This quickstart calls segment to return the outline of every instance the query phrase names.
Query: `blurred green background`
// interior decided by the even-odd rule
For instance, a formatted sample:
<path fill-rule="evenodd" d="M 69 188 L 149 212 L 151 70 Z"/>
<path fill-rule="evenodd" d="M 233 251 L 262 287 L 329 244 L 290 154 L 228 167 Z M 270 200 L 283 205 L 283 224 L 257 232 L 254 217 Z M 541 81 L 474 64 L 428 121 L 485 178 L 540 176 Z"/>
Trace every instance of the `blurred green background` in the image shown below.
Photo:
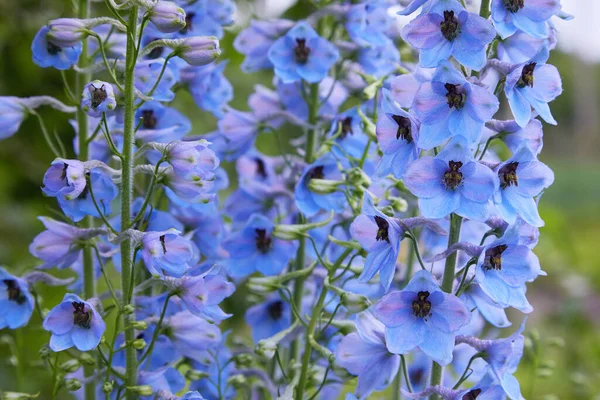
<path fill-rule="evenodd" d="M 541 159 L 555 170 L 556 182 L 544 195 L 540 205 L 542 216 L 546 222 L 536 251 L 548 276 L 539 278 L 529 289 L 528 297 L 536 309 L 529 319 L 528 331 L 541 340 L 537 359 L 526 357 L 518 372 L 524 396 L 529 399 L 600 399 L 600 190 L 599 130 L 600 90 L 600 65 L 559 49 L 552 54 L 551 61 L 562 73 L 564 94 L 550 105 L 560 126 L 545 126 L 545 144 Z M 56 206 L 55 200 L 42 197 L 40 186 L 43 174 L 53 157 L 42 138 L 36 120 L 29 118 L 14 137 L 0 142 L 0 264 L 16 274 L 37 266 L 35 259 L 28 253 L 28 244 L 43 228 L 36 216 L 49 214 Z M 30 43 L 37 29 L 51 18 L 70 15 L 71 2 L 55 0 L 0 0 L 0 95 L 25 96 L 45 94 L 64 99 L 61 79 L 58 70 L 38 68 L 31 60 Z M 22 356 L 31 362 L 22 366 L 21 381 L 16 380 L 17 372 L 7 341 L 0 339 L 0 388 L 4 390 L 42 391 L 41 399 L 50 382 L 47 372 L 35 366 L 40 362 L 37 353 L 47 337 L 40 327 L 38 317 L 34 314 L 30 326 L 17 332 L 0 331 L 0 338 L 7 335 L 21 342 Z M 222 40 L 223 58 L 229 59 L 227 74 L 235 89 L 234 107 L 244 109 L 247 96 L 255 83 L 268 83 L 269 75 L 246 76 L 238 70 L 242 59 L 231 47 L 235 28 Z M 181 93 L 176 104 L 194 121 L 194 133 L 206 133 L 215 127 L 215 121 L 212 117 L 198 111 L 187 94 Z M 71 143 L 74 134 L 65 117 L 44 109 L 42 114 L 51 130 L 55 129 L 65 143 Z M 63 288 L 42 291 L 44 299 L 42 307 L 50 307 L 62 297 Z M 243 2 L 240 7 L 241 18 L 247 18 L 250 8 Z M 263 0 L 254 5 L 256 14 L 269 3 Z M 549 345 L 559 343 L 561 337 L 565 346 Z M 569 40 L 577 40 L 577 36 L 569 36 Z M 563 23 L 560 29 L 570 29 Z"/>

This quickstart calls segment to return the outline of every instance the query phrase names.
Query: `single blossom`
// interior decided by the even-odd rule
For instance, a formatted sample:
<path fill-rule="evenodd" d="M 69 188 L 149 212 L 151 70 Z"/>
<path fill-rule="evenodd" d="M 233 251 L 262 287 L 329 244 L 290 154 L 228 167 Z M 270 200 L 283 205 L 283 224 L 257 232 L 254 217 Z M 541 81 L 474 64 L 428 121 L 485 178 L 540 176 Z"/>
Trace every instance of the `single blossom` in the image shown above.
<path fill-rule="evenodd" d="M 29 290 L 29 284 L 24 279 L 12 275 L 3 268 L 0 267 L 0 329 L 7 327 L 10 329 L 16 329 L 26 325 L 32 314 L 35 304 L 34 298 Z"/>
<path fill-rule="evenodd" d="M 96 217 L 100 217 L 99 212 L 106 216 L 111 215 L 111 201 L 117 197 L 118 193 L 117 187 L 113 182 L 110 176 L 97 169 L 93 169 L 89 174 L 91 189 L 88 184 L 81 193 L 76 198 L 71 194 L 60 194 L 57 196 L 59 204 L 64 213 L 75 222 L 82 220 L 87 214 Z M 93 192 L 93 197 L 90 190 Z"/>
<path fill-rule="evenodd" d="M 374 207 L 372 200 L 370 196 L 365 196 L 361 214 L 355 218 L 350 227 L 350 231 L 353 239 L 357 240 L 368 253 L 366 258 L 364 267 L 358 279 L 360 283 L 365 283 L 372 279 L 377 272 L 379 272 L 381 285 L 387 292 L 393 279 L 400 248 L 400 244 L 404 231 L 394 219 L 388 217 Z"/>
<path fill-rule="evenodd" d="M 234 277 L 243 277 L 257 271 L 265 275 L 275 275 L 280 273 L 294 256 L 298 246 L 297 242 L 281 240 L 272 236 L 274 225 L 270 220 L 260 214 L 254 214 L 250 218 L 244 228 L 233 234 L 223 242 L 223 248 L 230 254 L 227 263 L 227 272 Z"/>
<path fill-rule="evenodd" d="M 224 75 L 224 70 L 228 62 L 222 62 L 220 63 L 213 63 L 203 66 L 199 66 L 186 68 L 185 72 L 186 76 L 181 78 L 187 83 L 191 94 L 197 106 L 203 110 L 211 112 L 215 117 L 220 118 L 223 116 L 226 106 L 233 98 L 233 88 L 231 84 Z"/>
<path fill-rule="evenodd" d="M 170 1 L 158 1 L 147 13 L 149 19 L 160 32 L 167 33 L 173 33 L 178 31 L 185 27 L 185 23 L 186 15 L 184 10 L 175 3 Z"/>
<path fill-rule="evenodd" d="M 167 62 L 167 68 L 162 69 L 166 61 L 162 58 L 147 60 L 138 60 L 135 67 L 135 88 L 144 94 L 152 97 L 156 101 L 172 101 L 175 96 L 174 92 L 171 90 L 179 78 L 178 72 L 171 61 Z M 162 72 L 162 76 L 159 82 L 158 79 Z M 154 87 L 158 80 L 158 86 Z"/>
<path fill-rule="evenodd" d="M 102 115 L 102 113 L 109 113 L 115 110 L 117 104 L 114 92 L 113 86 L 109 83 L 97 80 L 85 84 L 82 94 L 81 107 L 83 111 L 90 116 L 94 117 L 98 117 Z"/>
<path fill-rule="evenodd" d="M 227 280 L 224 276 L 218 275 L 201 275 L 184 277 L 174 280 L 170 284 L 175 287 L 179 296 L 188 310 L 195 315 L 209 320 L 218 322 L 231 316 L 223 311 L 219 305 L 224 299 L 232 295 L 235 290 L 235 285 Z"/>
<path fill-rule="evenodd" d="M 391 41 L 386 34 L 388 30 L 393 25 L 393 20 L 388 14 L 388 10 L 389 6 L 383 2 L 365 2 L 356 4 L 351 6 L 346 17 L 345 27 L 352 41 L 361 46 L 370 47 L 382 46 Z"/>
<path fill-rule="evenodd" d="M 562 82 L 557 69 L 553 65 L 545 64 L 545 57 L 514 66 L 507 76 L 504 90 L 516 122 L 519 126 L 524 127 L 528 124 L 532 116 L 531 107 L 535 110 L 545 122 L 555 125 L 558 124 L 551 113 L 548 103 L 558 97 L 562 92 Z"/>
<path fill-rule="evenodd" d="M 50 30 L 47 26 L 43 26 L 36 34 L 31 45 L 32 57 L 35 64 L 43 68 L 53 67 L 60 70 L 65 70 L 77 63 L 82 51 L 82 44 L 78 42 L 75 46 L 61 47 L 51 42 L 48 38 L 48 34 Z"/>
<path fill-rule="evenodd" d="M 404 182 L 406 186 L 413 194 L 419 198 L 419 209 L 425 218 L 442 218 L 454 212 L 463 217 L 482 221 L 490 217 L 493 196 L 498 188 L 498 179 L 490 168 L 474 160 L 466 140 L 461 137 L 456 137 L 435 157 L 427 156 L 420 158 L 409 165 L 404 175 Z"/>
<path fill-rule="evenodd" d="M 495 38 L 495 32 L 491 23 L 478 15 L 464 11 L 445 10 L 441 13 L 431 12 L 419 16 L 403 28 L 402 35 L 403 39 L 415 48 L 420 50 L 419 58 L 421 67 L 435 67 L 452 56 L 460 63 L 466 67 L 479 71 L 486 64 L 486 47 Z"/>
<path fill-rule="evenodd" d="M 270 47 L 268 54 L 269 59 L 273 64 L 275 69 L 275 73 L 284 83 L 296 82 L 302 80 L 311 83 L 316 83 L 321 81 L 326 77 L 329 70 L 337 61 L 340 55 L 338 49 L 332 44 L 319 36 L 311 26 L 305 22 L 300 22 L 278 40 Z"/>
<path fill-rule="evenodd" d="M 485 123 L 495 114 L 499 107 L 499 101 L 490 91 L 469 81 L 448 62 L 444 60 L 438 68 L 430 82 L 424 82 L 415 94 L 412 107 L 421 124 L 417 145 L 422 149 L 429 150 L 441 144 L 449 138 L 455 136 L 463 136 L 471 143 L 477 143 Z"/>
<path fill-rule="evenodd" d="M 289 328 L 292 322 L 292 313 L 290 304 L 277 295 L 274 295 L 262 302 L 251 307 L 246 311 L 245 318 L 246 323 L 250 326 L 253 342 L 258 343 L 261 339 L 266 339 L 273 336 L 279 332 Z"/>
<path fill-rule="evenodd" d="M 165 274 L 169 276 L 180 277 L 190 268 L 192 263 L 197 257 L 197 252 L 192 242 L 184 237 L 180 236 L 178 231 L 172 229 L 158 232 L 145 232 L 142 239 L 142 257 L 147 268 L 153 275 L 157 275 L 163 277 Z"/>
<path fill-rule="evenodd" d="M 68 349 L 74 346 L 81 351 L 89 351 L 95 349 L 98 345 L 102 336 L 105 332 L 106 326 L 101 316 L 93 306 L 89 302 L 82 300 L 79 296 L 72 294 L 66 294 L 61 303 L 52 309 L 43 321 L 43 325 L 44 329 L 52 333 L 50 340 L 50 347 L 53 351 L 57 352 Z"/>
<path fill-rule="evenodd" d="M 193 37 L 185 38 L 180 46 L 176 50 L 176 54 L 190 65 L 195 66 L 203 66 L 213 62 L 220 56 L 221 52 L 219 45 L 219 41 L 214 37 L 199 36 L 201 37 Z"/>
<path fill-rule="evenodd" d="M 86 171 L 85 164 L 78 160 L 71 160 L 57 158 L 52 163 L 44 175 L 42 190 L 45 195 L 53 197 L 62 196 L 67 200 L 72 200 L 78 198 L 86 189 L 87 184 L 86 177 Z"/>
<path fill-rule="evenodd" d="M 515 222 L 518 216 L 532 226 L 541 227 L 544 223 L 539 214 L 534 197 L 539 195 L 544 189 L 549 187 L 554 182 L 554 173 L 544 163 L 540 162 L 528 146 L 522 145 L 511 158 L 499 164 L 494 170 L 498 177 L 500 183 L 499 188 L 494 195 L 494 202 L 502 218 L 510 223 Z"/>
<path fill-rule="evenodd" d="M 57 46 L 64 47 L 70 47 L 77 46 L 82 40 L 88 36 L 87 30 L 88 28 L 85 20 L 73 18 L 59 18 L 50 21 L 48 25 L 49 30 L 47 34 L 47 37 L 50 42 Z"/>
<path fill-rule="evenodd" d="M 172 342 L 176 350 L 179 355 L 196 361 L 201 362 L 205 359 L 206 350 L 212 349 L 220 344 L 222 336 L 219 327 L 189 312 L 177 312 L 164 321 L 164 326 L 166 329 L 166 334 Z"/>
<path fill-rule="evenodd" d="M 419 157 L 419 149 L 417 145 L 419 134 L 420 123 L 411 115 L 402 109 L 399 104 L 395 102 L 390 91 L 384 89 L 381 107 L 381 111 L 377 120 L 376 129 L 377 138 L 383 155 L 377 168 L 377 176 L 384 177 L 391 174 L 397 179 L 401 179 L 408 165 Z"/>
<path fill-rule="evenodd" d="M 22 105 L 17 97 L 0 96 L 0 139 L 5 139 L 15 134 L 18 130 L 21 124 L 27 115 L 27 108 Z"/>
<path fill-rule="evenodd" d="M 363 129 L 360 117 L 356 108 L 352 108 L 340 114 L 333 120 L 329 134 L 332 136 L 338 134 L 335 139 L 335 143 L 332 147 L 332 152 L 339 157 L 351 157 L 360 160 L 364 153 L 369 139 Z"/>
<path fill-rule="evenodd" d="M 141 123 L 135 134 L 136 139 L 139 139 L 145 143 L 152 142 L 168 143 L 173 141 L 182 139 L 191 129 L 191 123 L 189 119 L 176 109 L 167 107 L 156 101 L 150 101 L 145 103 L 136 110 L 135 117 Z"/>
<path fill-rule="evenodd" d="M 405 354 L 417 347 L 439 364 L 446 365 L 452 362 L 452 352 L 457 331 L 468 324 L 471 318 L 471 314 L 465 305 L 456 297 L 441 290 L 430 273 L 425 270 L 420 270 L 412 278 L 403 291 L 390 292 L 375 305 L 374 314 L 385 326 L 385 339 L 387 348 L 391 353 L 400 354 Z"/>
<path fill-rule="evenodd" d="M 250 25 L 239 33 L 236 37 L 233 44 L 235 49 L 240 53 L 245 55 L 245 59 L 242 63 L 241 68 L 243 71 L 248 73 L 272 67 L 272 63 L 269 59 L 268 54 L 269 49 L 278 37 L 286 33 L 294 25 L 293 21 L 281 19 L 267 21 L 255 20 L 250 21 Z"/>
<path fill-rule="evenodd" d="M 317 181 L 331 179 L 337 179 L 342 178 L 337 166 L 337 160 L 331 155 L 325 155 L 305 168 L 296 185 L 295 190 L 295 197 L 298 208 L 306 215 L 310 217 L 315 215 L 321 210 L 340 212 L 345 209 L 346 199 L 343 192 L 339 191 L 335 191 L 326 194 L 318 193 L 310 189 L 309 185 L 313 180 Z"/>
<path fill-rule="evenodd" d="M 560 0 L 492 0 L 491 9 L 491 15 L 493 23 L 498 33 L 502 38 L 506 38 L 514 34 L 519 29 L 531 36 L 539 38 L 547 37 L 548 32 L 547 21 L 554 15 L 558 14 L 561 9 Z"/>
<path fill-rule="evenodd" d="M 359 398 L 366 398 L 371 392 L 385 389 L 391 382 L 399 371 L 400 363 L 400 357 L 396 354 L 391 353 L 386 346 L 385 326 L 370 313 L 367 311 L 358 315 L 355 322 L 357 331 L 343 337 L 336 351 L 336 360 L 339 365 L 345 368 L 352 374 L 358 376 L 358 382 L 356 394 Z"/>

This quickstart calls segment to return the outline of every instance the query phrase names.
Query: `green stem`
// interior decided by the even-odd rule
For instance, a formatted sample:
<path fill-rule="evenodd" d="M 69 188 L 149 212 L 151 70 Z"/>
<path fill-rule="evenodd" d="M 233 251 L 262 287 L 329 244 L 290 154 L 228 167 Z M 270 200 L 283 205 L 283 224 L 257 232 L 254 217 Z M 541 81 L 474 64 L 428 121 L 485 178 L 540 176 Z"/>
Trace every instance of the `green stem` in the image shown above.
<path fill-rule="evenodd" d="M 445 293 L 451 293 L 454 280 L 457 256 L 457 252 L 454 252 L 446 258 L 444 273 L 441 288 Z M 450 229 L 448 243 L 448 248 L 459 241 L 462 219 L 463 218 L 453 213 L 451 214 Z M 433 362 L 431 376 L 431 386 L 441 385 L 443 370 L 442 366 L 435 362 Z M 432 396 L 433 399 L 437 399 L 437 396 Z"/>
<path fill-rule="evenodd" d="M 150 343 L 148 349 L 144 355 L 140 359 L 140 363 L 141 363 L 152 354 L 156 340 L 159 335 L 160 331 L 169 302 L 170 298 L 174 295 L 173 291 L 166 296 L 161 313 L 158 322 L 156 326 Z M 148 362 L 148 366 L 151 364 Z"/>
<path fill-rule="evenodd" d="M 401 398 L 402 374 L 401 368 L 402 370 L 402 365 L 400 365 L 400 367 L 393 381 L 392 390 L 392 400 L 400 400 Z"/>
<path fill-rule="evenodd" d="M 135 112 L 134 71 L 136 62 L 135 51 L 137 32 L 137 26 L 138 6 L 133 6 L 129 12 L 125 77 L 124 108 L 124 139 L 122 157 L 121 212 L 121 230 L 127 229 L 131 223 L 131 206 L 133 194 L 133 173 L 134 159 L 133 150 L 134 144 Z M 131 292 L 134 284 L 132 277 L 134 259 L 131 239 L 127 238 L 121 244 L 121 287 L 123 295 L 123 307 L 132 303 Z M 135 386 L 137 379 L 137 369 L 136 350 L 129 345 L 126 349 L 126 386 Z M 135 338 L 135 332 L 131 325 L 132 314 L 125 314 L 123 320 L 123 326 L 125 330 L 125 343 L 131 343 Z M 127 400 L 133 400 L 137 397 L 135 393 L 127 392 Z"/>
<path fill-rule="evenodd" d="M 489 17 L 490 13 L 490 0 L 482 0 L 480 10 L 479 15 L 486 19 Z"/>

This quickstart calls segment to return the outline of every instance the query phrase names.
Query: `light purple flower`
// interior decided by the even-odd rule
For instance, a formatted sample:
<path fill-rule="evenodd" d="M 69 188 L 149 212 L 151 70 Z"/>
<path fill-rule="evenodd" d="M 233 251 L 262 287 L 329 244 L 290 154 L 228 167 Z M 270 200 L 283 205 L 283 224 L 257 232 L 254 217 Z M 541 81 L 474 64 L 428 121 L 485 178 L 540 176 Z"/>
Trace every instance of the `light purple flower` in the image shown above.
<path fill-rule="evenodd" d="M 194 261 L 197 256 L 193 243 L 189 240 L 179 235 L 177 230 L 172 229 L 167 231 L 157 232 L 145 232 L 142 241 L 142 257 L 146 266 L 151 273 L 162 277 L 166 274 L 170 276 L 181 277 L 191 266 L 190 264 Z"/>

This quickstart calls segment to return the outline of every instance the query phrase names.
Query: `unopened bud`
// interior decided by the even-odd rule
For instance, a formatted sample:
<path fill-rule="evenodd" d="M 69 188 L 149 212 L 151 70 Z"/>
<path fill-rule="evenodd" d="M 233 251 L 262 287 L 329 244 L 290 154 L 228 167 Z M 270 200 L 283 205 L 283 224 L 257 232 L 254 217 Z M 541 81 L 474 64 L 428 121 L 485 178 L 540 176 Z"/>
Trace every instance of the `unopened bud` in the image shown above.
<path fill-rule="evenodd" d="M 89 365 L 93 365 L 96 363 L 96 359 L 91 354 L 87 353 L 81 353 L 81 355 L 79 357 L 79 361 L 83 364 Z"/>
<path fill-rule="evenodd" d="M 228 383 L 235 388 L 238 389 L 246 385 L 247 381 L 245 377 L 243 375 L 239 374 L 233 376 L 228 379 Z"/>
<path fill-rule="evenodd" d="M 0 400 L 22 400 L 38 398 L 39 394 L 31 394 L 15 392 L 2 392 L 0 395 Z"/>
<path fill-rule="evenodd" d="M 172 33 L 177 32 L 184 28 L 186 24 L 186 14 L 183 9 L 173 2 L 169 1 L 160 1 L 147 12 L 150 20 L 160 32 L 167 33 Z"/>
<path fill-rule="evenodd" d="M 135 307 L 133 305 L 129 304 L 128 304 L 123 307 L 123 313 L 129 315 L 127 314 L 131 314 L 135 312 Z"/>
<path fill-rule="evenodd" d="M 565 340 L 561 337 L 553 337 L 548 340 L 548 345 L 554 347 L 561 348 L 565 347 Z"/>
<path fill-rule="evenodd" d="M 131 342 L 130 343 L 130 344 L 133 348 L 137 350 L 141 350 L 145 348 L 146 346 L 146 341 L 143 339 L 137 339 Z"/>
<path fill-rule="evenodd" d="M 394 217 L 395 213 L 395 212 L 394 208 L 390 205 L 388 205 L 380 209 L 382 213 L 389 217 Z"/>
<path fill-rule="evenodd" d="M 193 382 L 196 381 L 206 378 L 210 375 L 204 371 L 200 371 L 191 369 L 185 373 L 187 379 Z"/>
<path fill-rule="evenodd" d="M 314 178 L 309 180 L 308 187 L 310 191 L 320 194 L 329 194 L 334 193 L 339 185 L 343 184 L 343 182 L 339 181 L 323 179 Z"/>
<path fill-rule="evenodd" d="M 65 386 L 68 391 L 75 391 L 79 390 L 82 386 L 81 382 L 79 379 L 73 378 L 67 378 L 69 379 L 65 379 Z"/>
<path fill-rule="evenodd" d="M 108 394 L 112 392 L 113 390 L 113 382 L 107 382 L 109 381 L 105 382 L 104 382 L 102 386 L 102 392 L 106 394 Z"/>
<path fill-rule="evenodd" d="M 146 321 L 132 321 L 130 325 L 133 329 L 140 330 L 146 330 L 148 327 L 148 325 Z"/>
<path fill-rule="evenodd" d="M 340 302 L 350 313 L 354 314 L 363 311 L 371 306 L 371 303 L 368 298 L 362 295 L 357 294 L 349 292 L 344 292 L 340 298 Z"/>
<path fill-rule="evenodd" d="M 38 352 L 39 357 L 43 359 L 47 359 L 51 354 L 51 352 L 48 346 L 46 345 L 44 345 Z"/>
<path fill-rule="evenodd" d="M 153 390 L 151 386 L 147 385 L 142 385 L 140 386 L 127 386 L 126 389 L 129 392 L 140 395 L 141 396 L 150 396 L 153 394 Z"/>
<path fill-rule="evenodd" d="M 202 66 L 213 62 L 221 55 L 221 51 L 219 47 L 219 42 L 216 37 L 208 36 L 202 36 L 198 37 L 193 37 L 185 38 L 182 45 L 176 49 L 176 54 L 190 65 L 195 66 Z"/>
<path fill-rule="evenodd" d="M 348 173 L 347 177 L 347 181 L 351 184 L 355 186 L 360 186 L 367 187 L 371 185 L 371 180 L 367 174 L 360 168 L 356 167 L 351 169 Z"/>
<path fill-rule="evenodd" d="M 407 211 L 408 207 L 408 204 L 406 200 L 402 198 L 398 197 L 390 197 L 389 199 L 391 207 L 397 212 L 403 212 Z"/>
<path fill-rule="evenodd" d="M 78 359 L 70 359 L 60 365 L 60 370 L 66 373 L 72 373 L 76 371 L 80 368 L 81 365 Z"/>
<path fill-rule="evenodd" d="M 88 36 L 86 23 L 82 20 L 74 18 L 59 18 L 49 22 L 48 26 L 49 28 L 47 35 L 48 40 L 55 45 L 61 47 L 73 47 L 79 43 Z"/>
<path fill-rule="evenodd" d="M 246 353 L 242 353 L 235 356 L 234 357 L 234 361 L 237 367 L 240 369 L 249 367 L 252 364 L 253 358 L 250 354 Z"/>

